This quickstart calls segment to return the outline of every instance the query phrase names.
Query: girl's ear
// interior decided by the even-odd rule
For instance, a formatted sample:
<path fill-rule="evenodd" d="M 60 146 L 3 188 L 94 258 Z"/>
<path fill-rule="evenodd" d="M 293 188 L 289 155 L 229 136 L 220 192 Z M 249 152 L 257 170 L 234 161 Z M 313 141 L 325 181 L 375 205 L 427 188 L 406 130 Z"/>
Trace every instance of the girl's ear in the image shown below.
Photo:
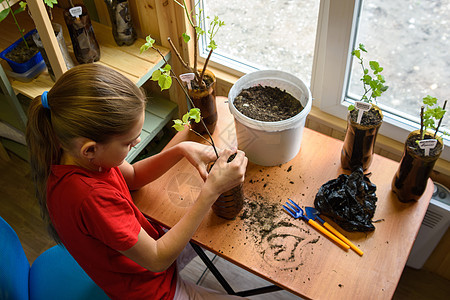
<path fill-rule="evenodd" d="M 89 159 L 93 159 L 95 156 L 97 149 L 97 144 L 95 141 L 89 140 L 85 140 L 87 141 L 84 141 L 80 149 L 80 153 L 81 157 Z"/>

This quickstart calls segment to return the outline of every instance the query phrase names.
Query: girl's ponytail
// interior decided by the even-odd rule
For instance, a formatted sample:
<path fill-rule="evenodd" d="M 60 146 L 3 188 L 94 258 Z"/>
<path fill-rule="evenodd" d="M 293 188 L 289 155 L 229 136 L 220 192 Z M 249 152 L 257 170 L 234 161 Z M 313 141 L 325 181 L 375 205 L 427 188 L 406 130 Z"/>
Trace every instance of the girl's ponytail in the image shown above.
<path fill-rule="evenodd" d="M 59 243 L 60 241 L 51 223 L 46 203 L 46 189 L 47 179 L 50 173 L 50 166 L 59 162 L 61 151 L 56 135 L 52 127 L 51 116 L 51 109 L 43 107 L 41 100 L 41 95 L 32 100 L 28 110 L 28 120 L 26 134 L 26 139 L 30 153 L 31 173 L 36 186 L 36 196 L 40 204 L 42 216 L 48 227 L 49 232 L 53 239 Z M 48 103 L 51 96 L 46 95 Z M 47 107 L 51 107 L 49 103 Z"/>
<path fill-rule="evenodd" d="M 70 152 L 74 147 L 73 143 L 76 138 L 83 137 L 101 143 L 106 143 L 116 136 L 122 135 L 128 132 L 142 115 L 146 102 L 145 93 L 130 80 L 118 72 L 99 64 L 83 64 L 71 68 L 60 77 L 49 92 L 32 100 L 28 112 L 28 119 L 26 137 L 30 153 L 31 169 L 36 188 L 36 194 L 40 204 L 44 221 L 49 225 L 51 235 L 59 244 L 60 240 L 51 222 L 48 211 L 46 195 L 47 181 L 51 171 L 51 165 L 59 164 L 63 152 Z"/>

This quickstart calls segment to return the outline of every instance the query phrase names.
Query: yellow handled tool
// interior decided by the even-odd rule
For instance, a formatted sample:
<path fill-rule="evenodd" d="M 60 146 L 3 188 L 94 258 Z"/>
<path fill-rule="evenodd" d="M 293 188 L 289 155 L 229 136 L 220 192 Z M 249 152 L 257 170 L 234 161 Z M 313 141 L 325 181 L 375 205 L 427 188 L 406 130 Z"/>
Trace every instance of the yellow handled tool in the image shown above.
<path fill-rule="evenodd" d="M 312 219 L 311 219 L 304 214 L 303 209 L 299 207 L 296 203 L 289 199 L 290 202 L 286 202 L 286 205 L 283 205 L 283 208 L 292 216 L 297 219 L 300 218 L 304 220 L 311 225 L 342 247 L 343 249 L 348 250 L 350 247 L 346 244 L 340 240 L 326 229 Z"/>
<path fill-rule="evenodd" d="M 361 256 L 363 255 L 363 251 L 360 249 L 349 240 L 347 238 L 334 228 L 328 223 L 319 217 L 320 212 L 315 209 L 315 208 L 311 207 L 307 207 L 305 208 L 307 216 L 309 217 L 314 220 L 314 219 L 319 220 L 322 225 L 340 239 L 345 243 L 352 249 Z"/>
<path fill-rule="evenodd" d="M 344 242 L 352 249 L 361 256 L 363 255 L 363 251 L 360 249 L 349 240 L 343 235 L 329 224 L 326 222 L 324 222 L 323 225 L 326 228 L 331 232 L 338 237 Z"/>
<path fill-rule="evenodd" d="M 350 246 L 342 241 L 332 234 L 327 230 L 319 224 L 313 220 L 309 218 L 307 222 L 325 235 L 331 239 L 342 247 L 347 250 L 351 247 Z"/>

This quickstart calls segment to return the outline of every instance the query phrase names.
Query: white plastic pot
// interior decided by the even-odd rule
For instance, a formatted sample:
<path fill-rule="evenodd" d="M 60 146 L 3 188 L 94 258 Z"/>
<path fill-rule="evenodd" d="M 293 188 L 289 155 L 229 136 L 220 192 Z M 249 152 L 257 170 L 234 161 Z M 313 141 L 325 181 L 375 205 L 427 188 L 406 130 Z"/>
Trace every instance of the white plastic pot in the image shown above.
<path fill-rule="evenodd" d="M 311 109 L 312 101 L 311 93 L 309 89 L 302 80 L 291 74 L 282 71 L 274 70 L 262 70 L 247 74 L 239 79 L 232 87 L 228 95 L 230 113 L 234 116 L 238 147 L 241 150 L 245 152 L 249 160 L 256 164 L 264 166 L 273 166 L 285 163 L 295 157 L 299 153 L 306 118 Z M 242 90 L 257 85 L 276 87 L 287 92 L 300 101 L 304 108 L 300 113 L 295 116 L 285 120 L 274 122 L 266 122 L 252 119 L 244 115 L 235 108 L 233 102 Z"/>

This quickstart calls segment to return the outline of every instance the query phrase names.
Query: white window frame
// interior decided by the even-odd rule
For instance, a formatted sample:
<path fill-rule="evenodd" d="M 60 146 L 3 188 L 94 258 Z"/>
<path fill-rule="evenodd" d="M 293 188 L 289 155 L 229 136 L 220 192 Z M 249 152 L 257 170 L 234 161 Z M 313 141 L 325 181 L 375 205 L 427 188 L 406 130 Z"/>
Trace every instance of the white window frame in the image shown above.
<path fill-rule="evenodd" d="M 311 91 L 314 99 L 313 104 L 321 110 L 345 120 L 348 113 L 348 106 L 351 102 L 345 97 L 352 60 L 351 51 L 354 47 L 355 32 L 357 28 L 362 0 L 321 0 L 319 11 L 314 59 L 313 64 L 311 82 Z M 380 134 L 398 141 L 404 143 L 409 133 L 414 130 L 419 128 L 418 124 L 394 114 L 383 111 L 384 118 L 378 134 Z M 211 66 L 219 68 L 239 76 L 252 71 L 251 67 L 247 68 L 235 63 L 229 59 L 225 59 L 219 52 L 210 59 Z M 444 139 L 445 147 L 441 155 L 444 160 L 450 160 L 450 142 L 448 138 Z M 208 55 L 200 52 L 201 56 Z"/>

